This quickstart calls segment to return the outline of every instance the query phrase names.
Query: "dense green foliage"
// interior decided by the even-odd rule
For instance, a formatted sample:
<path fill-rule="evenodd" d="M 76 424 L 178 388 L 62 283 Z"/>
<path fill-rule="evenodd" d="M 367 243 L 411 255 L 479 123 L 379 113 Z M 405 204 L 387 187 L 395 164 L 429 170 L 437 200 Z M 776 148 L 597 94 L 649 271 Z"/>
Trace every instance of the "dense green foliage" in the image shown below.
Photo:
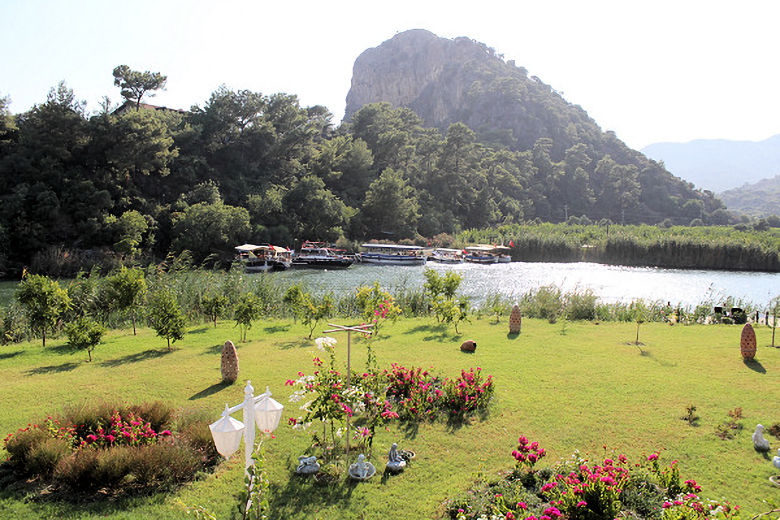
<path fill-rule="evenodd" d="M 334 130 L 329 112 L 321 106 L 301 107 L 295 96 L 218 88 L 204 104 L 185 111 L 134 108 L 88 114 L 72 90 L 61 82 L 42 103 L 22 114 L 10 115 L 5 99 L 0 106 L 0 271 L 10 275 L 28 265 L 36 272 L 73 276 L 80 268 L 146 261 L 189 249 L 196 261 L 230 259 L 234 246 L 245 241 L 294 245 L 294 240 L 317 239 L 415 238 L 535 219 L 561 221 L 574 214 L 617 221 L 686 224 L 696 218 L 705 223 L 726 223 L 730 217 L 710 193 L 697 191 L 594 126 L 590 140 L 545 133 L 525 137 L 513 147 L 504 146 L 456 121 L 444 131 L 423 127 L 422 120 L 410 110 L 383 104 L 366 105 L 346 123 Z M 144 82 L 126 70 L 117 78 L 119 84 Z M 144 92 L 122 92 L 137 103 Z"/>

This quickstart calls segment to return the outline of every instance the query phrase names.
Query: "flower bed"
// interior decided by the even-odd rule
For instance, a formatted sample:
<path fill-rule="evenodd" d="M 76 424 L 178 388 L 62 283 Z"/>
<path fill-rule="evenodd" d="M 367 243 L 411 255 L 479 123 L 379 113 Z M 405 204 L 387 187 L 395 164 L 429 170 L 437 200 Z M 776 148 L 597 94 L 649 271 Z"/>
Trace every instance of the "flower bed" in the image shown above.
<path fill-rule="evenodd" d="M 20 479 L 33 478 L 40 483 L 53 485 L 54 489 L 73 494 L 93 494 L 99 491 L 115 494 L 134 493 L 163 489 L 193 479 L 197 473 L 215 464 L 219 459 L 210 437 L 207 420 L 193 415 L 185 415 L 175 418 L 172 409 L 158 402 L 134 406 L 121 406 L 100 404 L 67 411 L 59 418 L 48 417 L 39 423 L 32 423 L 5 437 L 4 446 L 9 455 L 7 462 Z"/>
<path fill-rule="evenodd" d="M 535 443 L 520 436 L 518 448 L 511 453 L 517 464 L 515 469 L 499 480 L 489 482 L 483 481 L 463 495 L 446 501 L 446 511 L 449 518 L 456 520 L 551 520 L 559 518 L 570 520 L 597 520 L 619 518 L 652 519 L 660 520 L 729 519 L 738 516 L 740 508 L 725 501 L 721 502 L 703 499 L 700 495 L 701 488 L 694 479 L 681 482 L 677 460 L 666 466 L 660 465 L 658 453 L 653 453 L 639 463 L 632 464 L 624 455 L 592 462 L 582 458 L 576 453 L 569 459 L 549 468 L 534 471 L 533 466 L 546 452 Z"/>

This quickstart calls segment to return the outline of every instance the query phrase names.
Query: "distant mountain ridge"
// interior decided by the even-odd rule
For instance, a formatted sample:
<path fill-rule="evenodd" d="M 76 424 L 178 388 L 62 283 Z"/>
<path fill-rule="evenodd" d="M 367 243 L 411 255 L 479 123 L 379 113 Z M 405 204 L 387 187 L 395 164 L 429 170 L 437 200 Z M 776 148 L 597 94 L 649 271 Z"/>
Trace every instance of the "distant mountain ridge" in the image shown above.
<path fill-rule="evenodd" d="M 436 128 L 443 134 L 460 122 L 473 131 L 481 145 L 531 155 L 518 157 L 518 164 L 531 161 L 533 167 L 522 170 L 531 177 L 519 180 L 532 208 L 524 213 L 525 218 L 560 221 L 572 216 L 584 215 L 596 220 L 604 218 L 627 223 L 656 223 L 668 220 L 675 224 L 688 224 L 694 219 L 709 223 L 726 223 L 729 218 L 720 201 L 712 194 L 695 190 L 687 182 L 675 177 L 659 163 L 628 147 L 612 132 L 604 132 L 582 107 L 569 103 L 554 89 L 513 61 L 507 61 L 491 47 L 466 37 L 442 38 L 426 30 L 416 29 L 396 34 L 393 38 L 363 52 L 355 61 L 351 87 L 346 99 L 345 122 L 349 125 L 365 106 L 381 102 L 412 111 L 421 118 L 424 126 Z M 384 138 L 389 142 L 398 137 L 388 134 Z M 367 123 L 363 121 L 357 126 L 366 127 Z"/>
<path fill-rule="evenodd" d="M 663 162 L 666 168 L 675 175 L 695 184 L 699 188 L 710 190 L 717 193 L 760 181 L 780 174 L 780 133 L 762 141 L 707 140 L 705 139 L 682 143 L 665 142 L 652 144 L 640 150 L 652 159 Z"/>
<path fill-rule="evenodd" d="M 738 188 L 731 189 L 720 194 L 721 199 L 727 206 L 730 210 L 750 216 L 755 217 L 766 217 L 772 215 L 780 215 L 780 174 L 770 179 L 764 179 L 752 184 L 746 184 Z"/>

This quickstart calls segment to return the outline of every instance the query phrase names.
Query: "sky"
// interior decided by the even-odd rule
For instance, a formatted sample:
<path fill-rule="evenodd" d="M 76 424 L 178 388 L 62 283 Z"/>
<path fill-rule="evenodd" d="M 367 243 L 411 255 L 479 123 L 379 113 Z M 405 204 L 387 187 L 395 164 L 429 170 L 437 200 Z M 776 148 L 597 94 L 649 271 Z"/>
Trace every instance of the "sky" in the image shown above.
<path fill-rule="evenodd" d="M 361 52 L 411 28 L 424 28 L 446 38 L 465 36 L 483 42 L 563 94 L 568 101 L 584 108 L 603 130 L 610 130 L 636 150 L 656 142 L 685 142 L 698 139 L 762 140 L 780 132 L 780 74 L 777 24 L 780 19 L 780 1 L 621 0 L 472 1 L 404 0 L 386 1 L 138 0 L 132 2 L 109 0 L 0 0 L 0 97 L 10 97 L 12 113 L 21 113 L 46 100 L 47 91 L 63 79 L 90 111 L 97 111 L 104 95 L 119 103 L 119 89 L 113 85 L 112 68 L 123 63 L 136 70 L 160 72 L 168 76 L 167 89 L 147 102 L 186 110 L 193 105 L 204 106 L 212 92 L 222 85 L 270 94 L 281 92 L 297 95 L 302 105 L 326 105 L 338 122 L 342 119 L 354 62 Z"/>

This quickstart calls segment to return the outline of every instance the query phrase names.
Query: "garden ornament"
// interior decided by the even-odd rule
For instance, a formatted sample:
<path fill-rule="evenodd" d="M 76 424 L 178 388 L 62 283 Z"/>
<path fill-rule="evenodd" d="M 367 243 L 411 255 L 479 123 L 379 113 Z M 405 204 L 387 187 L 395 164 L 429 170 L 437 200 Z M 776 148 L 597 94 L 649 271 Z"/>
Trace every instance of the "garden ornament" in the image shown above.
<path fill-rule="evenodd" d="M 389 452 L 388 457 L 388 461 L 386 467 L 390 472 L 397 473 L 403 471 L 406 465 L 406 462 L 403 458 L 398 452 L 397 443 L 393 443 Z"/>
<path fill-rule="evenodd" d="M 350 477 L 356 480 L 363 481 L 368 479 L 374 475 L 376 470 L 372 463 L 366 461 L 364 454 L 360 454 L 356 462 L 350 465 L 348 472 L 349 472 Z"/>
<path fill-rule="evenodd" d="M 778 449 L 778 455 L 774 457 L 773 458 L 773 464 L 776 468 L 780 469 L 780 449 Z"/>
<path fill-rule="evenodd" d="M 753 445 L 754 443 L 754 449 L 759 452 L 769 452 L 770 448 L 769 441 L 764 438 L 763 434 L 764 426 L 759 423 L 756 427 L 755 431 L 752 435 Z"/>
<path fill-rule="evenodd" d="M 312 474 L 317 473 L 320 469 L 320 465 L 317 461 L 316 456 L 299 456 L 298 458 L 299 464 L 296 469 L 296 474 Z"/>

